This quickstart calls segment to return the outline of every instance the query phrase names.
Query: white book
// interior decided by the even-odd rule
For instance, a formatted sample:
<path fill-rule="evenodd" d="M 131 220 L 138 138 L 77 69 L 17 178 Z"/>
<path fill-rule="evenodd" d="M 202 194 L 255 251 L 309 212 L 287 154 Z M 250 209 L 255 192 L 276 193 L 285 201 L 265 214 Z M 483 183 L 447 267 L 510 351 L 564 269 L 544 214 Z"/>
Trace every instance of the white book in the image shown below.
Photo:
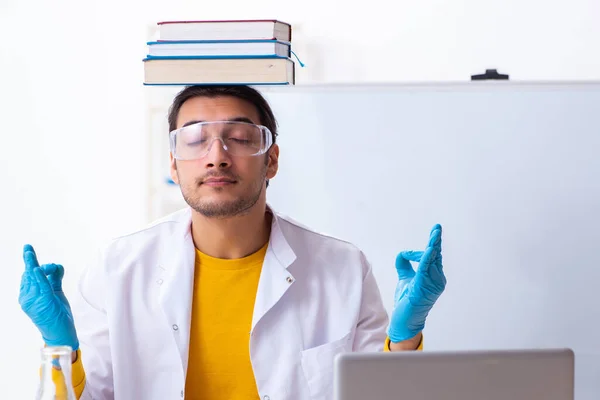
<path fill-rule="evenodd" d="M 282 85 L 295 84 L 295 76 L 294 63 L 291 59 L 278 57 L 272 58 L 217 58 L 175 56 L 171 57 L 149 57 L 144 60 L 144 85 L 189 85 L 212 84 L 235 84 L 254 85 L 273 84 Z"/>

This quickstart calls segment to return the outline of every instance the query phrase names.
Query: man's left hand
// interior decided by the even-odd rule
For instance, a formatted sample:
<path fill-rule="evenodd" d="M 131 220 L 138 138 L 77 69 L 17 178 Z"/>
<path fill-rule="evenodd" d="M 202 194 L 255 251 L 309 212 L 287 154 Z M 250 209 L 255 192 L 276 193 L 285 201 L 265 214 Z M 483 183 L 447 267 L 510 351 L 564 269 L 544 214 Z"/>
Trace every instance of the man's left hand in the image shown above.
<path fill-rule="evenodd" d="M 446 287 L 446 278 L 443 272 L 441 249 L 441 241 L 442 227 L 437 223 L 431 230 L 429 243 L 425 251 L 404 251 L 398 254 L 396 261 L 396 268 L 399 279 L 395 292 L 394 307 L 388 331 L 388 335 L 392 343 L 402 342 L 416 337 L 424 328 L 427 315 Z M 420 262 L 416 272 L 412 268 L 410 261 Z"/>

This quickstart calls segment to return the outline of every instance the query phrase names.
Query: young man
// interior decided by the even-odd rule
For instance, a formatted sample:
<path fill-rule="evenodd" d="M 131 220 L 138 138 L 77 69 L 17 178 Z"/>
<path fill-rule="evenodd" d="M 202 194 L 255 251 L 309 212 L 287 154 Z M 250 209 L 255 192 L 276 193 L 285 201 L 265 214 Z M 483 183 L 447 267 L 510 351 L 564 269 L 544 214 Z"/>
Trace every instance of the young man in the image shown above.
<path fill-rule="evenodd" d="M 73 381 L 79 399 L 171 399 L 175 398 L 274 399 L 332 398 L 333 358 L 341 352 L 414 350 L 420 348 L 425 318 L 445 287 L 441 253 L 441 226 L 434 226 L 425 252 L 401 252 L 395 262 L 399 279 L 393 312 L 389 322 L 372 271 L 363 253 L 350 243 L 316 233 L 285 216 L 278 215 L 266 202 L 267 183 L 277 174 L 279 154 L 275 117 L 265 99 L 256 90 L 243 86 L 190 87 L 179 92 L 170 109 L 171 175 L 189 206 L 152 224 L 146 229 L 115 239 L 101 252 L 97 263 L 84 271 L 72 312 L 60 286 L 64 267 L 54 264 L 39 265 L 33 248 L 27 244 L 24 249 L 25 266 L 19 299 L 22 308 L 40 330 L 46 345 L 70 345 L 73 349 Z M 420 262 L 416 274 L 410 261 Z"/>

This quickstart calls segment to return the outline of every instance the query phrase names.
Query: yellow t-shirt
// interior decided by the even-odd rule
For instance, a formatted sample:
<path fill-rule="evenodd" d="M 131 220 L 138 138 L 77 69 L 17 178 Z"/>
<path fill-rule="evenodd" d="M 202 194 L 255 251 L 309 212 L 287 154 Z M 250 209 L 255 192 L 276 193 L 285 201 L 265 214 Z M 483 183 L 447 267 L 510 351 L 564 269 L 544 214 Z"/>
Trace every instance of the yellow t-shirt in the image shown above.
<path fill-rule="evenodd" d="M 257 288 L 262 267 L 267 248 L 266 243 L 258 252 L 244 258 L 230 260 L 218 259 L 196 251 L 196 261 L 190 335 L 189 358 L 185 392 L 187 398 L 198 399 L 228 399 L 235 400 L 258 399 L 258 393 L 250 359 L 249 346 L 250 333 Z"/>

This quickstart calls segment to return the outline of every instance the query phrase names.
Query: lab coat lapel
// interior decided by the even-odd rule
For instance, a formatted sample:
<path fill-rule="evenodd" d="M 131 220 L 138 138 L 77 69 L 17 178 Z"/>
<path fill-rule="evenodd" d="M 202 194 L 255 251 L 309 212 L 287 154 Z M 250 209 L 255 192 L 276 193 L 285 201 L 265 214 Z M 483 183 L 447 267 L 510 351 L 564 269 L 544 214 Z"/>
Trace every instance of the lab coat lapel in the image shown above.
<path fill-rule="evenodd" d="M 190 330 L 195 264 L 195 249 L 191 233 L 191 210 L 186 213 L 182 214 L 175 225 L 162 242 L 162 248 L 158 267 L 163 276 L 157 281 L 160 285 L 159 296 L 159 301 L 167 323 L 179 350 L 184 373 L 187 369 Z"/>
<path fill-rule="evenodd" d="M 296 259 L 296 255 L 284 236 L 278 218 L 273 211 L 273 217 L 270 238 L 268 247 L 263 264 L 258 286 L 253 315 L 252 326 L 252 331 L 263 316 L 278 302 L 288 289 L 292 286 L 295 279 L 287 269 Z"/>

